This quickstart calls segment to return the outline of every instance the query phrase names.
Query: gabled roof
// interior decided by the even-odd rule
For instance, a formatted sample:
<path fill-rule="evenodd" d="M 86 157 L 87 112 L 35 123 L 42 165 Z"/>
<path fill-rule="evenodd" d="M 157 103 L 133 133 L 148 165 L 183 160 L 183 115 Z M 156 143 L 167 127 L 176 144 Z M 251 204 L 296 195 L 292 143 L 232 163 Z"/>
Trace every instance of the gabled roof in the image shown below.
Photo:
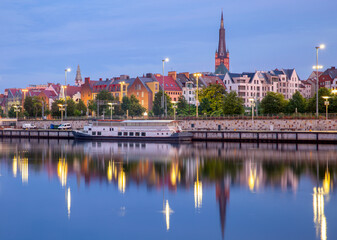
<path fill-rule="evenodd" d="M 28 95 L 32 97 L 37 96 L 41 93 L 41 90 L 29 90 L 28 93 Z"/>
<path fill-rule="evenodd" d="M 67 96 L 71 97 L 77 93 L 81 91 L 81 87 L 75 86 L 69 86 L 68 84 L 66 91 Z"/>
<path fill-rule="evenodd" d="M 229 72 L 226 66 L 222 63 L 217 67 L 216 71 L 215 69 L 215 74 L 227 74 L 225 73 Z"/>
<path fill-rule="evenodd" d="M 146 83 L 153 82 L 157 82 L 155 79 L 143 77 L 139 77 L 138 79 L 139 79 L 147 90 L 148 92 L 152 92 L 151 90 Z"/>
<path fill-rule="evenodd" d="M 337 69 L 334 67 L 332 67 L 328 69 L 321 74 L 323 75 L 327 75 L 332 79 L 333 79 L 337 78 Z"/>
<path fill-rule="evenodd" d="M 199 77 L 199 80 L 203 81 L 206 86 L 208 86 L 212 84 L 219 84 L 225 86 L 222 80 L 217 76 L 201 76 L 203 77 Z"/>
<path fill-rule="evenodd" d="M 44 94 L 49 98 L 53 98 L 57 97 L 57 93 L 56 95 L 55 91 L 49 90 L 45 90 L 40 93 Z"/>
<path fill-rule="evenodd" d="M 181 91 L 181 89 L 175 80 L 170 76 L 164 76 L 164 81 L 165 85 L 164 87 L 165 91 Z M 159 74 L 155 74 L 155 77 L 157 81 L 158 81 L 161 88 L 163 88 L 163 76 Z"/>

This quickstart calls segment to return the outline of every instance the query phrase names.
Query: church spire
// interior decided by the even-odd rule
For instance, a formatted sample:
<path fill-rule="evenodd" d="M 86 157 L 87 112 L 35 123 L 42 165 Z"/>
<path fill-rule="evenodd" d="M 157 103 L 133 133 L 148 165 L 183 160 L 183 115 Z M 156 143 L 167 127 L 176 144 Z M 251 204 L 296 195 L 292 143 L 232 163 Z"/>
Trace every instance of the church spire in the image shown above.
<path fill-rule="evenodd" d="M 81 75 L 80 66 L 78 65 L 76 73 L 75 84 L 77 86 L 81 86 L 83 83 Z"/>
<path fill-rule="evenodd" d="M 221 18 L 221 24 L 220 28 L 223 29 L 224 29 L 224 25 L 223 16 L 223 11 L 222 9 Z"/>
<path fill-rule="evenodd" d="M 226 46 L 225 31 L 224 25 L 223 10 L 221 12 L 221 20 L 219 32 L 219 39 L 218 48 L 215 54 L 215 69 L 216 69 L 222 64 L 226 67 L 223 69 L 225 69 L 229 70 L 229 53 Z"/>

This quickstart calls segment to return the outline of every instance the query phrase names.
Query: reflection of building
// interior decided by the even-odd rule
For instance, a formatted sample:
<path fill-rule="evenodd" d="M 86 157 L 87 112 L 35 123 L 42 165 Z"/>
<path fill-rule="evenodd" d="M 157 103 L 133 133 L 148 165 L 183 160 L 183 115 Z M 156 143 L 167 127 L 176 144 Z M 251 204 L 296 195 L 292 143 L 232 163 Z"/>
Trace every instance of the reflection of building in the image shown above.
<path fill-rule="evenodd" d="M 227 203 L 229 200 L 229 196 L 230 192 L 229 183 L 225 183 L 224 181 L 219 181 L 221 182 L 216 182 L 216 198 L 218 202 L 219 206 L 220 222 L 221 226 L 222 238 L 224 238 L 225 225 L 226 221 L 226 213 Z"/>

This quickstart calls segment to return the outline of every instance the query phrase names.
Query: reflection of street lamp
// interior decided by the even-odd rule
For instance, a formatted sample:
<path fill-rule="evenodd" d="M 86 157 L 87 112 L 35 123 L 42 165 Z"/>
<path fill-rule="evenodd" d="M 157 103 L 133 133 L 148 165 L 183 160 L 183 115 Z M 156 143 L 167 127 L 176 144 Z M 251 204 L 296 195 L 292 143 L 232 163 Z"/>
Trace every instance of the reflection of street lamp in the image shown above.
<path fill-rule="evenodd" d="M 72 71 L 71 70 L 70 68 L 66 68 L 65 71 L 65 84 L 64 93 L 65 102 L 66 104 L 66 99 L 67 91 L 66 93 L 67 79 L 67 73 Z M 65 106 L 65 118 L 67 118 L 67 106 Z"/>
<path fill-rule="evenodd" d="M 254 111 L 255 103 L 255 99 L 251 98 L 248 100 L 251 102 L 252 112 L 252 123 L 254 120 Z"/>
<path fill-rule="evenodd" d="M 166 58 L 162 60 L 163 76 L 162 75 L 163 81 L 163 91 L 162 102 L 162 106 L 164 109 L 164 114 L 166 118 L 167 116 L 167 103 L 165 101 L 165 86 L 164 71 L 164 64 L 165 62 L 169 62 L 169 58 Z"/>
<path fill-rule="evenodd" d="M 198 117 L 198 107 L 199 103 L 198 98 L 198 89 L 199 91 L 198 87 L 199 77 L 203 76 L 202 75 L 201 73 L 195 73 L 194 76 L 195 76 L 197 81 L 196 82 L 197 87 L 196 92 L 196 117 Z"/>
<path fill-rule="evenodd" d="M 321 46 L 317 46 L 315 47 L 316 51 L 316 66 L 313 68 L 316 69 L 316 76 L 317 80 L 316 85 L 316 117 L 318 118 L 319 113 L 318 110 L 318 94 L 319 82 L 318 84 L 319 80 L 318 69 L 323 68 L 323 66 L 319 66 L 318 63 L 318 50 L 320 49 L 324 49 L 325 47 L 325 45 L 323 44 L 319 45 Z"/>
<path fill-rule="evenodd" d="M 61 121 L 63 121 L 63 112 L 64 112 L 66 108 L 66 104 L 58 104 L 59 110 L 60 112 L 61 110 Z"/>
<path fill-rule="evenodd" d="M 327 100 L 331 97 L 327 96 L 322 96 L 323 99 L 325 99 L 324 104 L 326 107 L 326 121 L 328 118 L 328 112 L 329 100 Z"/>

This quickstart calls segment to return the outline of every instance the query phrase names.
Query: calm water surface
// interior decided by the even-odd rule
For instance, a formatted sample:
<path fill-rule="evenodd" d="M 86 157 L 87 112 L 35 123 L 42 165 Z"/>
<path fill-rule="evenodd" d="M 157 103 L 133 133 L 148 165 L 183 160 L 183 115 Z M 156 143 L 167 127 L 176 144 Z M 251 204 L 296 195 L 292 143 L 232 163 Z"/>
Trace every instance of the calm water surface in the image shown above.
<path fill-rule="evenodd" d="M 0 142 L 0 239 L 260 239 L 337 239 L 337 201 L 336 197 L 337 169 L 337 145 L 294 145 L 219 143 L 196 143 L 187 145 L 95 142 L 78 143 L 70 141 L 44 141 L 8 140 Z"/>

